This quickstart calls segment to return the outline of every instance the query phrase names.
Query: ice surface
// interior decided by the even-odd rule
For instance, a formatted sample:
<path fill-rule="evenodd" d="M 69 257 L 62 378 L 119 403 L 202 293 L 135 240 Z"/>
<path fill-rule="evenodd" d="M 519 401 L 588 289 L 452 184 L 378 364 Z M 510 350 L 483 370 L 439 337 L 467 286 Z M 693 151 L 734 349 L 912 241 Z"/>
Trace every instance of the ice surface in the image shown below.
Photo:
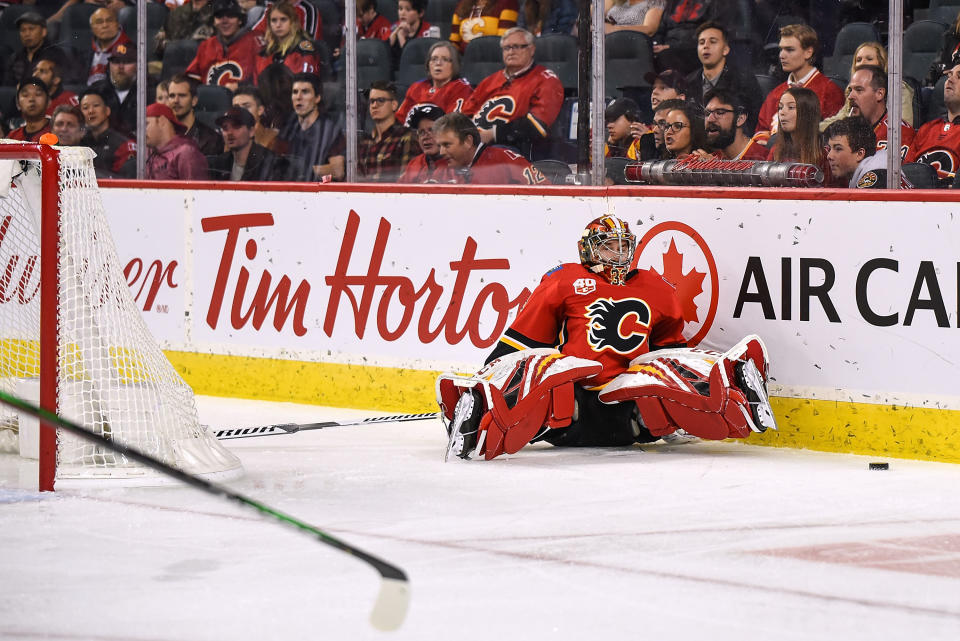
<path fill-rule="evenodd" d="M 189 488 L 127 489 L 41 496 L 16 489 L 15 457 L 0 454 L 0 639 L 114 640 L 413 639 L 419 640 L 610 639 L 702 639 L 713 641 L 763 639 L 960 639 L 960 466 L 892 459 L 889 471 L 868 471 L 869 458 L 717 443 L 608 449 L 563 450 L 540 444 L 494 462 L 442 462 L 445 439 L 439 421 L 341 428 L 226 442 L 245 464 L 247 476 L 230 487 L 311 523 L 406 570 L 413 586 L 409 618 L 397 633 L 381 633 L 367 622 L 380 580 L 366 564 L 250 512 Z M 370 412 L 200 397 L 201 419 L 215 428 L 364 416 Z"/>

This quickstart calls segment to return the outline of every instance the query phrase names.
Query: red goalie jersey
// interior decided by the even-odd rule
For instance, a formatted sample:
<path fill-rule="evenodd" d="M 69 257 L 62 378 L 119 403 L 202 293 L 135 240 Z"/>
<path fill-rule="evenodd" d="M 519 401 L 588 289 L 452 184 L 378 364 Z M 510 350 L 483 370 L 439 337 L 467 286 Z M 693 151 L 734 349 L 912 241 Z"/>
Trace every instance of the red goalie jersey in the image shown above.
<path fill-rule="evenodd" d="M 196 79 L 202 84 L 224 86 L 241 83 L 255 83 L 256 62 L 260 47 L 256 36 L 250 32 L 245 32 L 226 46 L 217 36 L 212 36 L 200 44 L 195 57 L 186 70 L 185 74 Z"/>
<path fill-rule="evenodd" d="M 545 275 L 501 339 L 511 350 L 550 346 L 556 346 L 563 354 L 597 361 L 603 365 L 602 373 L 589 380 L 591 384 L 602 385 L 626 370 L 630 361 L 655 347 L 684 346 L 682 310 L 675 288 L 657 274 L 650 271 L 636 271 L 627 278 L 625 285 L 612 285 L 601 276 L 590 271 L 581 264 L 570 263 L 561 265 Z"/>
<path fill-rule="evenodd" d="M 547 139 L 549 129 L 560 113 L 564 97 L 563 86 L 555 74 L 541 65 L 533 65 L 530 69 L 510 78 L 501 70 L 489 76 L 479 84 L 461 110 L 466 115 L 472 117 L 478 128 L 482 130 L 496 127 L 496 143 L 519 147 L 524 143 Z"/>

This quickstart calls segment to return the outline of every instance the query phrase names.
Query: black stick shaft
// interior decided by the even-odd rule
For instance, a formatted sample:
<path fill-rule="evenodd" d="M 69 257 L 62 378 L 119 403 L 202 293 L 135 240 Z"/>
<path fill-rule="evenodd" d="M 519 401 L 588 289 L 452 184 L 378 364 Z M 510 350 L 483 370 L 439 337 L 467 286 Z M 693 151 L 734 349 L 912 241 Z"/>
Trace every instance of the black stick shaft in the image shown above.
<path fill-rule="evenodd" d="M 440 417 L 440 413 L 420 413 L 352 419 L 301 424 L 289 423 L 225 429 L 214 432 L 216 438 L 222 440 L 274 435 L 279 434 L 291 434 L 301 431 L 317 430 L 332 427 L 354 426 L 388 422 L 403 422 L 436 419 Z"/>
<path fill-rule="evenodd" d="M 188 474 L 153 457 L 116 441 L 107 439 L 77 424 L 19 398 L 0 391 L 0 402 L 26 414 L 33 416 L 77 436 L 114 451 L 130 459 L 200 490 L 224 498 L 252 509 L 261 514 L 271 517 L 288 526 L 312 535 L 324 543 L 353 556 L 373 566 L 382 577 L 407 582 L 407 577 L 403 570 L 294 517 L 274 509 L 260 502 L 194 475 Z"/>

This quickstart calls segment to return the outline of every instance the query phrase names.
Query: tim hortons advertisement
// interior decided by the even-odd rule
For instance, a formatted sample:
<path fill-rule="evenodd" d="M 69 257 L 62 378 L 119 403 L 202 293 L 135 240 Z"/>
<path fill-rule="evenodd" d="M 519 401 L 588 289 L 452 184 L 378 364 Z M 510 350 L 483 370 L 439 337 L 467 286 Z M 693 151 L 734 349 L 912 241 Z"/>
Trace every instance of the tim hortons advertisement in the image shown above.
<path fill-rule="evenodd" d="M 586 221 L 609 211 L 629 221 L 638 237 L 637 268 L 654 270 L 678 288 L 690 341 L 722 351 L 747 333 L 760 333 L 770 349 L 772 376 L 779 393 L 814 398 L 960 408 L 955 382 L 960 349 L 957 338 L 960 272 L 960 234 L 950 204 L 877 202 L 513 196 L 430 194 L 236 192 L 105 189 L 104 198 L 126 275 L 152 330 L 165 347 L 188 351 L 439 370 L 477 368 L 541 275 L 560 262 L 577 261 L 576 241 Z"/>

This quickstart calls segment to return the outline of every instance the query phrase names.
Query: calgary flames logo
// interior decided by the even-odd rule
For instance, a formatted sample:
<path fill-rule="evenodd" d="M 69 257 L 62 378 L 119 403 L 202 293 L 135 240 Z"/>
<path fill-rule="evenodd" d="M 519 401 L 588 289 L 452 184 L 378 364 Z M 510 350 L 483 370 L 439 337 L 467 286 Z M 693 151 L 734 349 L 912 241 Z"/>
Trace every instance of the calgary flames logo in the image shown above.
<path fill-rule="evenodd" d="M 477 113 L 474 119 L 478 127 L 483 128 L 488 128 L 497 122 L 509 122 L 516 109 L 516 103 L 512 96 L 507 95 L 496 97 L 485 102 Z"/>
<path fill-rule="evenodd" d="M 596 300 L 587 307 L 588 330 L 587 335 L 588 342 L 593 350 L 599 352 L 605 349 L 610 349 L 620 354 L 628 355 L 642 346 L 647 339 L 651 317 L 651 310 L 645 301 L 635 298 L 616 300 L 608 298 L 601 298 Z"/>
<path fill-rule="evenodd" d="M 920 156 L 916 162 L 932 165 L 937 171 L 938 177 L 942 180 L 953 176 L 956 170 L 955 159 L 951 152 L 941 149 L 935 149 Z"/>
<path fill-rule="evenodd" d="M 226 60 L 213 65 L 208 70 L 207 75 L 206 84 L 225 86 L 231 83 L 239 83 L 243 78 L 243 70 L 239 63 L 232 60 Z"/>

